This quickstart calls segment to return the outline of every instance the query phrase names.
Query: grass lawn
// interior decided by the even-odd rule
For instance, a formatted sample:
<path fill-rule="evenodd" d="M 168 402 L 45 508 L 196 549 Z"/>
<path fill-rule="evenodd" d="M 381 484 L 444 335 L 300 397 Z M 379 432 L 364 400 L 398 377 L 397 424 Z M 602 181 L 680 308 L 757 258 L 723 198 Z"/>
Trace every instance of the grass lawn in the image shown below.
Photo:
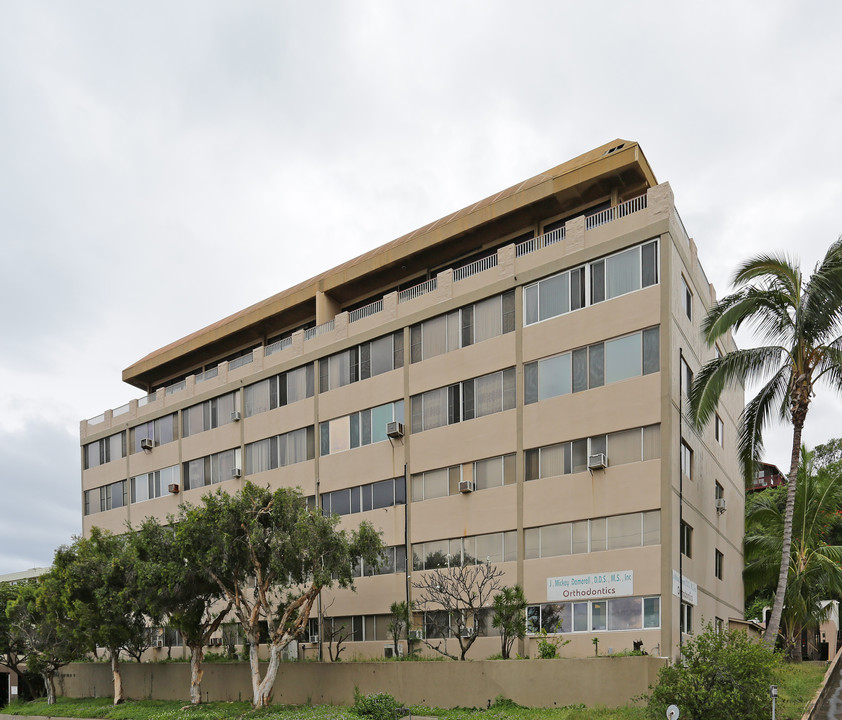
<path fill-rule="evenodd" d="M 14 704 L 3 709 L 0 714 L 57 716 L 87 718 L 105 718 L 109 720 L 336 720 L 360 720 L 347 707 L 331 706 L 279 706 L 259 711 L 252 711 L 248 702 L 210 703 L 193 708 L 180 701 L 129 701 L 115 708 L 108 698 L 86 699 L 59 698 L 56 705 L 48 706 L 45 700 Z M 413 715 L 433 715 L 445 720 L 546 720 L 646 720 L 644 708 L 629 706 L 615 709 L 578 707 L 543 709 L 523 708 L 505 705 L 487 710 L 426 708 L 418 706 L 412 708 Z M 785 666 L 779 682 L 779 697 L 777 716 L 779 720 L 799 720 L 805 707 L 817 690 L 826 669 L 825 663 L 803 663 Z"/>

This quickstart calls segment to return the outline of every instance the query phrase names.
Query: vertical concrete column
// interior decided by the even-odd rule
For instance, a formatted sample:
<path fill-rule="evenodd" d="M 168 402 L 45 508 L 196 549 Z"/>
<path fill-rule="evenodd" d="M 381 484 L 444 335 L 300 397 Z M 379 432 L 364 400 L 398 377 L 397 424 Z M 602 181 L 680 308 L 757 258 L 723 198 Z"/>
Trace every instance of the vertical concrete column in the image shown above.
<path fill-rule="evenodd" d="M 334 316 L 334 333 L 336 333 L 335 338 L 344 338 L 348 336 L 349 324 L 348 320 L 349 316 L 349 312 L 342 312 Z"/>
<path fill-rule="evenodd" d="M 265 346 L 261 346 L 253 349 L 253 373 L 263 369 L 264 365 L 265 353 Z"/>
<path fill-rule="evenodd" d="M 674 206 L 674 197 L 672 189 L 668 183 L 662 183 L 647 190 L 647 207 L 651 222 L 668 217 L 671 213 Z"/>
<path fill-rule="evenodd" d="M 196 387 L 196 375 L 189 375 L 185 381 L 185 389 L 187 397 L 192 397 L 195 395 Z"/>
<path fill-rule="evenodd" d="M 498 273 L 501 278 L 514 276 L 516 247 L 515 244 L 509 244 L 497 250 L 498 268 Z"/>
<path fill-rule="evenodd" d="M 584 216 L 579 216 L 566 222 L 565 227 L 565 253 L 568 253 L 583 249 L 585 244 L 585 220 Z"/>
<path fill-rule="evenodd" d="M 383 320 L 386 322 L 393 320 L 397 318 L 398 294 L 396 291 L 388 294 L 383 297 Z"/>
<path fill-rule="evenodd" d="M 451 299 L 453 292 L 453 273 L 452 269 L 447 269 L 437 274 L 436 302 L 442 302 Z"/>
<path fill-rule="evenodd" d="M 292 334 L 292 340 L 291 349 L 294 356 L 299 356 L 303 354 L 304 338 L 304 330 L 298 330 Z"/>
<path fill-rule="evenodd" d="M 218 381 L 219 385 L 225 385 L 228 381 L 228 361 L 223 361 L 218 364 Z"/>
<path fill-rule="evenodd" d="M 321 325 L 335 318 L 341 308 L 338 302 L 334 300 L 331 296 L 320 290 L 316 294 L 316 324 Z"/>

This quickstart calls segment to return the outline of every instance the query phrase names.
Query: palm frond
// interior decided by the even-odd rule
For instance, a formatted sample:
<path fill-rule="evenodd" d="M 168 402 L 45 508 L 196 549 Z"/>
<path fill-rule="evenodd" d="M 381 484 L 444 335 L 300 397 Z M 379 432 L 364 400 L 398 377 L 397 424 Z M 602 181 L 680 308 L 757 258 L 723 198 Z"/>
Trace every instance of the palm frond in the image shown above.
<path fill-rule="evenodd" d="M 753 281 L 760 280 L 763 286 L 770 290 L 783 293 L 789 297 L 792 305 L 796 305 L 801 294 L 802 275 L 797 262 L 793 259 L 785 255 L 761 254 L 744 262 L 736 271 L 732 280 L 732 284 L 737 287 L 746 285 Z"/>
<path fill-rule="evenodd" d="M 688 394 L 690 402 L 690 415 L 694 424 L 698 427 L 704 426 L 710 419 L 725 388 L 735 383 L 747 384 L 764 378 L 778 370 L 785 352 L 784 348 L 773 346 L 767 346 L 734 351 L 713 360 L 703 366 L 696 376 Z"/>
<path fill-rule="evenodd" d="M 740 418 L 738 433 L 737 450 L 746 481 L 753 477 L 756 466 L 763 454 L 763 432 L 775 412 L 779 415 L 787 408 L 790 369 L 788 365 L 783 365 L 745 406 Z"/>

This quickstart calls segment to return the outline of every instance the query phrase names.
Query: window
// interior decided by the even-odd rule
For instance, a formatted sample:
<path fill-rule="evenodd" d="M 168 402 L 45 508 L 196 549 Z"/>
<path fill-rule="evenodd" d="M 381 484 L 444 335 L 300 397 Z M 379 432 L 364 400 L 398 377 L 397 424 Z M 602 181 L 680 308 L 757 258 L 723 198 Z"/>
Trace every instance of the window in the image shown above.
<path fill-rule="evenodd" d="M 531 449 L 525 450 L 525 481 L 586 471 L 588 455 L 603 452 L 607 454 L 608 464 L 612 466 L 656 458 L 660 458 L 660 424 L 622 431 Z"/>
<path fill-rule="evenodd" d="M 404 402 L 400 400 L 320 423 L 320 455 L 324 456 L 387 440 L 387 424 L 393 421 L 404 422 Z"/>
<path fill-rule="evenodd" d="M 377 575 L 401 573 L 406 571 L 406 549 L 404 545 L 384 547 L 379 565 L 371 565 L 362 560 L 353 568 L 353 577 L 369 577 Z"/>
<path fill-rule="evenodd" d="M 688 558 L 692 558 L 692 540 L 693 528 L 687 523 L 682 521 L 681 525 L 680 540 L 680 552 Z"/>
<path fill-rule="evenodd" d="M 724 498 L 724 489 L 722 485 L 717 481 L 715 481 L 715 500 L 719 500 Z"/>
<path fill-rule="evenodd" d="M 525 364 L 524 369 L 524 403 L 529 404 L 550 398 L 593 388 L 630 378 L 657 372 L 659 368 L 659 328 L 655 327 L 636 333 Z"/>
<path fill-rule="evenodd" d="M 234 411 L 238 409 L 237 393 L 233 392 L 203 402 L 185 409 L 182 413 L 182 436 L 186 437 L 227 424 L 231 422 Z"/>
<path fill-rule="evenodd" d="M 244 392 L 244 415 L 248 417 L 294 403 L 314 395 L 314 364 L 309 364 L 269 378 L 245 387 Z"/>
<path fill-rule="evenodd" d="M 413 544 L 413 570 L 422 570 L 473 565 L 488 562 L 495 563 L 517 561 L 517 531 L 507 531 L 475 536 L 461 537 Z"/>
<path fill-rule="evenodd" d="M 717 617 L 715 617 L 714 627 L 716 632 L 720 634 L 724 632 L 724 619 Z"/>
<path fill-rule="evenodd" d="M 524 324 L 528 325 L 573 311 L 585 307 L 585 280 L 586 266 L 582 266 L 542 280 L 524 288 Z"/>
<path fill-rule="evenodd" d="M 415 363 L 454 350 L 514 331 L 515 327 L 515 309 L 514 290 L 492 297 L 412 326 L 410 330 L 410 362 Z"/>
<path fill-rule="evenodd" d="M 591 601 L 568 603 L 547 603 L 527 606 L 527 635 L 538 635 L 544 629 L 548 634 L 578 632 L 636 630 L 660 627 L 660 596 L 652 597 L 628 597 Z"/>
<path fill-rule="evenodd" d="M 416 395 L 411 397 L 411 409 L 412 431 L 418 432 L 460 422 L 515 408 L 515 368 L 508 369 Z"/>
<path fill-rule="evenodd" d="M 457 465 L 452 467 L 433 470 L 411 475 L 412 493 L 413 502 L 426 500 L 458 494 L 458 484 L 462 477 L 462 465 Z"/>
<path fill-rule="evenodd" d="M 131 429 L 133 453 L 142 452 L 142 441 L 147 439 L 151 441 L 154 446 L 163 445 L 178 439 L 178 427 L 176 414 L 171 414 L 143 424 Z"/>
<path fill-rule="evenodd" d="M 319 360 L 320 384 L 320 392 L 331 390 L 378 375 L 403 366 L 403 331 L 398 331 Z"/>
<path fill-rule="evenodd" d="M 85 515 L 89 515 L 123 507 L 127 504 L 127 482 L 123 480 L 84 492 Z"/>
<path fill-rule="evenodd" d="M 179 484 L 179 466 L 174 466 L 137 476 L 130 479 L 130 493 L 131 503 L 136 503 L 163 496 L 168 493 L 168 485 L 173 484 Z"/>
<path fill-rule="evenodd" d="M 405 481 L 403 477 L 381 481 L 325 493 L 321 494 L 322 509 L 325 515 L 335 514 L 345 515 L 404 504 L 406 500 Z"/>
<path fill-rule="evenodd" d="M 529 325 L 585 307 L 587 303 L 594 304 L 656 284 L 658 279 L 657 239 L 542 280 L 524 288 L 524 324 Z M 590 295 L 586 294 L 586 277 L 590 284 Z"/>
<path fill-rule="evenodd" d="M 682 602 L 680 610 L 680 632 L 687 634 L 693 634 L 693 606 L 687 603 Z"/>
<path fill-rule="evenodd" d="M 188 461 L 183 464 L 184 490 L 193 489 L 230 480 L 235 477 L 235 469 L 241 470 L 241 451 L 239 447 Z"/>
<path fill-rule="evenodd" d="M 682 299 L 684 312 L 689 320 L 692 320 L 692 302 L 693 296 L 685 278 L 682 276 L 681 280 L 682 282 Z"/>
<path fill-rule="evenodd" d="M 724 424 L 722 420 L 718 414 L 715 414 L 715 421 L 714 425 L 715 439 L 718 444 L 722 447 L 724 447 Z"/>
<path fill-rule="evenodd" d="M 660 544 L 660 511 L 656 510 L 544 526 L 524 529 L 525 559 L 534 559 L 608 550 L 655 545 Z"/>
<path fill-rule="evenodd" d="M 629 293 L 654 284 L 658 283 L 657 252 L 657 240 L 631 248 L 590 264 L 591 276 L 591 303 L 593 304 Z"/>
<path fill-rule="evenodd" d="M 693 479 L 693 451 L 687 443 L 682 439 L 680 451 L 680 472 L 689 479 Z"/>
<path fill-rule="evenodd" d="M 310 460 L 315 457 L 315 438 L 314 425 L 245 445 L 245 472 L 249 475 Z"/>
<path fill-rule="evenodd" d="M 327 642 L 390 641 L 389 626 L 391 619 L 391 615 L 357 615 L 353 616 L 331 617 L 324 616 L 324 630 L 323 641 Z M 318 634 L 318 623 L 314 624 L 311 617 L 308 635 Z"/>
<path fill-rule="evenodd" d="M 723 566 L 724 554 L 717 549 L 715 552 L 715 567 L 714 569 L 716 578 L 722 580 L 723 578 Z"/>
<path fill-rule="evenodd" d="M 680 370 L 681 374 L 680 378 L 681 384 L 681 391 L 685 396 L 689 395 L 694 379 L 694 374 L 686 360 L 682 356 L 680 363 Z"/>
<path fill-rule="evenodd" d="M 479 460 L 464 466 L 469 469 L 463 475 L 463 466 L 459 465 L 417 473 L 411 476 L 413 502 L 460 494 L 458 486 L 461 479 L 473 479 L 476 491 L 516 483 L 515 453 L 505 455 Z"/>
<path fill-rule="evenodd" d="M 125 432 L 121 432 L 88 444 L 84 446 L 84 465 L 85 469 L 90 469 L 117 459 L 126 457 L 126 436 Z"/>

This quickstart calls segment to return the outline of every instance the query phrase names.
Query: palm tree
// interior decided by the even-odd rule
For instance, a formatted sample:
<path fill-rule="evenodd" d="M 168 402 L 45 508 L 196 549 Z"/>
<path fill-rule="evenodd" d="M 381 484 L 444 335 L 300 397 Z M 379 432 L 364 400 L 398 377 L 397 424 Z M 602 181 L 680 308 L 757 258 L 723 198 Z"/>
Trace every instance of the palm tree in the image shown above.
<path fill-rule="evenodd" d="M 792 424 L 793 433 L 786 508 L 784 517 L 781 560 L 772 612 L 763 641 L 772 647 L 778 634 L 788 577 L 793 516 L 802 431 L 816 383 L 822 378 L 836 391 L 842 390 L 842 240 L 841 236 L 830 248 L 811 276 L 805 280 L 796 261 L 783 256 L 763 254 L 744 263 L 735 273 L 733 284 L 737 290 L 714 305 L 703 323 L 704 336 L 709 345 L 727 333 L 744 325 L 755 328 L 764 345 L 730 352 L 707 363 L 699 372 L 690 391 L 690 410 L 693 421 L 699 427 L 703 426 L 715 411 L 720 396 L 726 386 L 735 382 L 745 385 L 753 381 L 763 381 L 762 387 L 746 406 L 741 416 L 738 437 L 738 451 L 746 479 L 752 478 L 763 449 L 763 431 L 774 416 Z"/>
<path fill-rule="evenodd" d="M 838 465 L 815 468 L 813 454 L 802 447 L 794 509 L 791 552 L 788 573 L 788 581 L 782 618 L 786 649 L 792 659 L 800 659 L 797 644 L 803 628 L 817 625 L 825 619 L 830 608 L 822 602 L 842 594 L 842 545 L 827 545 L 828 531 L 836 521 L 838 508 L 842 505 L 842 474 Z M 757 494 L 747 506 L 745 544 L 746 564 L 744 575 L 747 593 L 774 588 L 781 556 L 784 515 L 779 489 L 772 489 Z"/>

